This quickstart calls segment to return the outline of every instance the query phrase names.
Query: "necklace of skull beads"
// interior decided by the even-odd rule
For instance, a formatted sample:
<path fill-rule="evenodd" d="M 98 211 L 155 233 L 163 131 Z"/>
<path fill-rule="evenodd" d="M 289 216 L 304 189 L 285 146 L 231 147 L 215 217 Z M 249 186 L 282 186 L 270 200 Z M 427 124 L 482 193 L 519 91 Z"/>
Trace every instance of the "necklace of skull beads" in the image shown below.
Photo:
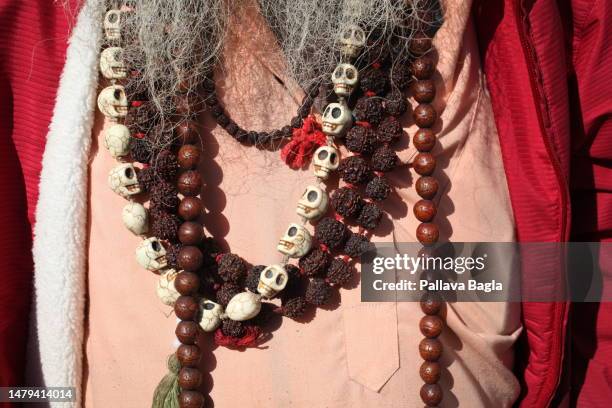
<path fill-rule="evenodd" d="M 422 199 L 414 205 L 414 215 L 421 222 L 416 231 L 416 238 L 427 248 L 438 241 L 438 227 L 432 221 L 436 214 L 437 180 L 432 176 L 437 162 L 431 152 L 437 142 L 432 127 L 438 118 L 432 102 L 436 93 L 432 76 L 435 71 L 430 34 L 416 35 L 409 44 L 412 60 L 389 67 L 387 61 L 391 59 L 387 50 L 378 48 L 361 51 L 366 41 L 366 32 L 354 25 L 346 30 L 339 42 L 344 62 L 333 71 L 331 78 L 337 101 L 328 104 L 323 112 L 321 126 L 310 113 L 320 86 L 309 88 L 303 102 L 290 125 L 271 132 L 246 131 L 234 122 L 218 101 L 212 76 L 203 81 L 206 106 L 218 124 L 242 143 L 261 145 L 277 140 L 292 139 L 283 150 L 283 157 L 292 167 L 300 167 L 308 153 L 315 149 L 313 157 L 314 173 L 319 184 L 324 183 L 333 171 L 338 171 L 346 186 L 336 189 L 329 198 L 325 185 L 308 185 L 295 210 L 303 222 L 290 224 L 276 249 L 285 256 L 280 264 L 250 266 L 236 254 L 221 252 L 198 221 L 205 208 L 199 197 L 203 182 L 197 168 L 200 156 L 195 114 L 202 108 L 195 94 L 183 93 L 175 97 L 176 112 L 183 118 L 174 128 L 173 140 L 159 148 L 159 141 L 152 138 L 169 137 L 168 133 L 156 128 L 145 92 L 129 88 L 136 82 L 121 61 L 121 21 L 123 10 L 108 10 L 104 20 L 105 34 L 109 46 L 102 51 L 100 65 L 102 75 L 112 83 L 99 93 L 98 107 L 113 123 L 105 133 L 105 145 L 113 157 L 143 163 L 141 169 L 126 161 L 111 170 L 108 180 L 111 188 L 129 201 L 122 211 L 122 220 L 130 231 L 145 238 L 136 250 L 136 259 L 141 266 L 160 275 L 157 292 L 162 302 L 173 307 L 178 320 L 176 335 L 181 344 L 168 361 L 172 386 L 161 382 L 154 396 L 154 407 L 166 407 L 171 398 L 178 399 L 179 407 L 203 407 L 206 398 L 199 390 L 203 375 L 198 367 L 202 353 L 196 339 L 200 331 L 213 332 L 217 344 L 233 348 L 255 346 L 262 335 L 262 328 L 272 312 L 297 320 L 310 307 L 322 306 L 330 300 L 332 293 L 350 280 L 353 274 L 352 259 L 358 258 L 368 247 L 370 234 L 379 224 L 384 212 L 376 203 L 386 199 L 392 189 L 384 175 L 396 166 L 398 159 L 391 147 L 404 133 L 398 119 L 408 108 L 404 93 L 409 87 L 417 104 L 413 111 L 413 119 L 419 129 L 412 138 L 418 152 L 411 165 L 420 176 L 414 185 Z M 424 361 L 419 373 L 424 382 L 419 394 L 426 406 L 438 406 L 443 395 L 440 385 L 442 344 L 438 339 L 444 326 L 440 313 L 443 305 L 437 294 L 428 292 L 420 303 L 425 316 L 418 323 L 424 338 L 419 345 L 419 352 Z M 343 159 L 334 144 L 341 139 L 351 154 Z M 148 192 L 150 201 L 148 209 L 132 199 Z M 352 64 L 360 55 L 368 66 L 361 70 Z M 309 221 L 315 225 L 314 238 L 305 226 Z M 281 306 L 261 301 L 280 297 Z M 355 233 L 347 225 L 349 221 L 359 227 Z M 298 265 L 290 264 L 288 259 L 298 259 Z"/>

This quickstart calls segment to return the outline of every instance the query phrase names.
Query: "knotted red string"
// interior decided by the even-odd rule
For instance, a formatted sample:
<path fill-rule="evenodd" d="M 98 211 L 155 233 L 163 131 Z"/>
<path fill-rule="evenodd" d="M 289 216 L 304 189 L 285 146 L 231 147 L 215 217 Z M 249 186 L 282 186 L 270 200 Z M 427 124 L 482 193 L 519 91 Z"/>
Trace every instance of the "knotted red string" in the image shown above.
<path fill-rule="evenodd" d="M 255 326 L 247 326 L 245 329 L 245 333 L 241 338 L 229 336 L 224 335 L 220 327 L 215 331 L 214 338 L 216 344 L 220 346 L 224 346 L 230 348 L 236 348 L 255 347 L 259 338 L 261 334 L 261 329 Z"/>
<path fill-rule="evenodd" d="M 293 130 L 291 141 L 285 145 L 281 151 L 281 157 L 290 168 L 297 169 L 305 165 L 316 149 L 326 143 L 326 136 L 322 131 L 314 116 L 310 115 L 305 119 L 301 128 Z"/>

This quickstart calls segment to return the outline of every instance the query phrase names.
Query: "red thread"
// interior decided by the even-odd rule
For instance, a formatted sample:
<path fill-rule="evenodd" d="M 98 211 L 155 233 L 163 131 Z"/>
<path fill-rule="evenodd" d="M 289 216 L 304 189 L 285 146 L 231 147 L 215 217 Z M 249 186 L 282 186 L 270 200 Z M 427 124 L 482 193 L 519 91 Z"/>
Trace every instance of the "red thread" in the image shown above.
<path fill-rule="evenodd" d="M 319 244 L 322 251 L 329 253 L 330 251 L 328 246 L 327 245 L 320 243 L 322 244 Z"/>
<path fill-rule="evenodd" d="M 143 105 L 143 101 L 132 101 L 131 104 L 132 107 L 139 107 Z"/>
<path fill-rule="evenodd" d="M 334 218 L 338 221 L 343 222 L 343 218 L 340 214 L 336 213 L 335 215 L 334 213 Z"/>
<path fill-rule="evenodd" d="M 356 121 L 355 124 L 366 128 L 371 128 L 372 126 L 369 122 L 365 121 Z"/>
<path fill-rule="evenodd" d="M 253 326 L 247 326 L 245 329 L 245 333 L 242 337 L 238 337 L 228 336 L 224 335 L 220 327 L 215 331 L 214 338 L 216 344 L 220 346 L 224 346 L 230 348 L 240 348 L 255 347 L 259 338 L 261 335 L 261 329 L 257 327 Z"/>
<path fill-rule="evenodd" d="M 217 255 L 216 255 L 215 259 L 216 263 L 219 263 L 224 255 L 225 254 L 221 253 Z"/>
<path fill-rule="evenodd" d="M 350 260 L 350 257 L 347 255 L 343 255 L 342 254 L 341 259 L 345 264 L 348 264 Z"/>
<path fill-rule="evenodd" d="M 281 151 L 281 158 L 291 169 L 298 169 L 305 165 L 317 148 L 326 144 L 326 136 L 321 130 L 320 126 L 313 115 L 309 115 L 304 121 L 301 128 L 293 130 L 291 141 L 286 144 Z"/>
<path fill-rule="evenodd" d="M 377 61 L 372 63 L 372 67 L 376 69 L 380 69 L 381 67 L 381 63 Z"/>
<path fill-rule="evenodd" d="M 376 96 L 376 93 L 375 92 L 370 90 L 371 91 L 366 91 L 365 94 L 367 97 L 371 97 Z"/>
<path fill-rule="evenodd" d="M 146 135 L 144 133 L 140 132 L 134 134 L 134 137 L 138 139 L 143 139 Z"/>
<path fill-rule="evenodd" d="M 374 174 L 379 177 L 383 177 L 384 175 L 384 173 L 379 171 L 374 171 Z"/>

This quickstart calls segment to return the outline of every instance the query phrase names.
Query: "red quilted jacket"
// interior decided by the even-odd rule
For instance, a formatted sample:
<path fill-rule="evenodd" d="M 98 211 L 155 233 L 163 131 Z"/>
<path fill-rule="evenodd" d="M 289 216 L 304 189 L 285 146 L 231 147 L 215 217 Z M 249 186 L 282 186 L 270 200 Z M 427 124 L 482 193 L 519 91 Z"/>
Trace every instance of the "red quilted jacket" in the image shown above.
<path fill-rule="evenodd" d="M 484 69 L 492 99 L 515 218 L 518 238 L 522 241 L 612 240 L 612 112 L 612 80 L 606 77 L 612 65 L 610 46 L 612 6 L 604 0 L 475 0 L 473 13 L 478 32 Z M 23 377 L 32 276 L 31 229 L 37 197 L 41 160 L 72 20 L 56 2 L 31 0 L 0 0 L 0 257 L 3 261 L 2 282 L 0 286 L 0 386 L 19 385 Z M 572 383 L 571 403 L 589 407 L 608 406 L 612 395 L 612 308 L 607 304 L 576 305 L 572 307 L 564 303 L 523 303 L 524 338 L 519 347 L 517 372 L 523 381 L 522 407 L 537 407 L 555 405 L 568 394 L 561 383 Z M 546 275 L 553 291 L 560 277 L 559 265 L 539 265 L 537 273 Z"/>

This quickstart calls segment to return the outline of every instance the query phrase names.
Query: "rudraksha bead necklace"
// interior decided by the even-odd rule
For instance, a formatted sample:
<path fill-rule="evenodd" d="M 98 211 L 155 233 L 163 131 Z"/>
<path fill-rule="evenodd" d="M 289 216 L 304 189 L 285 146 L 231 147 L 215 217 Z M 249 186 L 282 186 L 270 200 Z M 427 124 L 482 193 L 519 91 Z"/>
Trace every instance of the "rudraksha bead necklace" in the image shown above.
<path fill-rule="evenodd" d="M 320 126 L 310 112 L 320 87 L 311 87 L 291 125 L 272 132 L 245 131 L 230 118 L 218 100 L 211 77 L 203 81 L 207 106 L 217 123 L 238 140 L 258 144 L 306 134 L 319 145 L 313 155 L 313 169 L 317 182 L 307 186 L 295 210 L 303 222 L 289 224 L 276 249 L 284 255 L 282 264 L 250 266 L 236 254 L 221 252 L 199 222 L 205 208 L 199 197 L 203 182 L 197 168 L 200 159 L 199 138 L 195 115 L 202 100 L 197 95 L 186 93 L 176 95 L 175 106 L 180 119 L 171 133 L 151 120 L 151 110 L 144 94 L 139 94 L 137 100 L 128 101 L 131 75 L 121 61 L 121 31 L 106 23 L 105 35 L 110 46 L 102 51 L 100 66 L 102 75 L 112 83 L 99 93 L 98 107 L 112 123 L 105 135 L 105 144 L 112 156 L 122 161 L 130 158 L 145 165 L 141 169 L 128 161 L 120 164 L 109 173 L 109 185 L 116 193 L 129 200 L 122 213 L 123 222 L 130 231 L 145 238 L 136 250 L 136 258 L 141 266 L 160 275 L 157 293 L 164 304 L 172 306 L 177 317 L 176 336 L 181 344 L 168 361 L 169 376 L 160 383 L 154 397 L 154 407 L 169 407 L 176 398 L 180 407 L 203 407 L 206 398 L 199 390 L 203 376 L 198 365 L 202 353 L 196 340 L 199 331 L 213 332 L 217 345 L 238 348 L 256 345 L 270 311 L 293 319 L 301 317 L 308 307 L 322 306 L 330 300 L 332 293 L 353 278 L 353 260 L 367 250 L 371 232 L 377 228 L 385 212 L 375 203 L 387 198 L 392 189 L 384 174 L 396 168 L 399 160 L 391 146 L 404 135 L 398 118 L 408 109 L 403 94 L 411 85 L 413 98 L 420 104 L 413 110 L 413 118 L 419 129 L 412 139 L 419 152 L 411 165 L 421 177 L 415 183 L 417 193 L 423 198 L 414 205 L 414 216 L 421 222 L 416 231 L 417 240 L 427 247 L 438 242 L 439 229 L 432 221 L 436 214 L 435 196 L 439 185 L 433 175 L 436 162 L 431 152 L 436 143 L 433 127 L 438 115 L 431 104 L 435 96 L 435 86 L 431 78 L 436 68 L 431 53 L 431 39 L 424 34 L 415 37 L 409 46 L 414 59 L 391 67 L 375 53 L 362 56 L 368 67 L 360 69 L 352 64 L 360 54 L 367 37 L 362 27 L 350 26 L 351 35 L 342 37 L 340 43 L 343 59 L 330 76 L 338 101 L 326 105 Z M 419 393 L 427 406 L 436 406 L 442 401 L 442 391 L 439 385 L 442 345 L 438 338 L 445 326 L 440 314 L 442 303 L 435 293 L 428 293 L 421 302 L 423 313 L 419 326 L 425 337 L 418 347 L 423 360 L 419 374 L 425 383 Z M 346 184 L 330 194 L 325 182 L 335 170 Z M 343 138 L 350 155 L 342 159 L 335 143 Z M 120 10 L 109 10 L 105 17 L 107 23 L 115 21 Z M 149 193 L 149 209 L 136 200 L 143 193 Z M 280 297 L 281 307 L 261 301 Z M 307 223 L 314 224 L 314 235 L 308 230 Z M 297 266 L 288 262 L 297 258 Z"/>

